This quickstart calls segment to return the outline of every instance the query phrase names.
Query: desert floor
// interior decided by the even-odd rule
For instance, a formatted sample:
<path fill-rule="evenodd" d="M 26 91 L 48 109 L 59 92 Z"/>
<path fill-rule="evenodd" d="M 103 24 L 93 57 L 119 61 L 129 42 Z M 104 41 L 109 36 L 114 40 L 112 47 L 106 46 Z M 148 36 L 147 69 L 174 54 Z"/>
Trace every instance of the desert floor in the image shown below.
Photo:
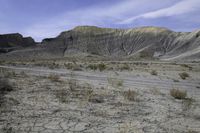
<path fill-rule="evenodd" d="M 12 91 L 2 93 L 0 103 L 0 133 L 68 133 L 72 132 L 89 133 L 156 133 L 196 133 L 200 132 L 200 63 L 177 63 L 149 61 L 147 62 L 119 62 L 115 61 L 75 62 L 58 61 L 56 62 L 43 61 L 39 62 L 31 61 L 29 62 L 1 63 L 0 70 L 1 78 L 6 80 L 12 88 Z M 176 90 L 176 94 L 172 93 Z"/>

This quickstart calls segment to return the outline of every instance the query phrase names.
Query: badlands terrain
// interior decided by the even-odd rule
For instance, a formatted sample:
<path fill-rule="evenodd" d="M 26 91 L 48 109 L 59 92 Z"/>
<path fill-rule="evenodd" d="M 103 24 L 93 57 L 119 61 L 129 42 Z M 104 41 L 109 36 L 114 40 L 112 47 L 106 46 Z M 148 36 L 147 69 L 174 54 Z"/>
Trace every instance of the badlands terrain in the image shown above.
<path fill-rule="evenodd" d="M 61 33 L 58 37 L 45 39 L 41 43 L 37 43 L 30 37 L 27 39 L 18 34 L 6 35 L 0 35 L 1 52 L 0 57 L 0 133 L 89 133 L 200 133 L 200 69 L 199 54 L 200 42 L 199 31 L 190 32 L 186 33 L 176 32 L 163 28 L 153 27 L 145 27 L 125 30 L 121 29 L 112 29 L 83 26 Z"/>

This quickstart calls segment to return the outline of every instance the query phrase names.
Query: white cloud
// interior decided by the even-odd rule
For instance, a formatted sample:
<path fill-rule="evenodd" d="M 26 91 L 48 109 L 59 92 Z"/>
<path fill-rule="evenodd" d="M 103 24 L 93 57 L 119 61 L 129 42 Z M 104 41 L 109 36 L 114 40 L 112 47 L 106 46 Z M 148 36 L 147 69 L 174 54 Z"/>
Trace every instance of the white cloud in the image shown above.
<path fill-rule="evenodd" d="M 131 15 L 138 15 L 139 13 L 143 13 L 147 11 L 153 10 L 164 7 L 177 0 L 166 0 L 162 2 L 159 2 L 162 0 L 154 0 L 153 2 L 149 3 L 149 0 L 121 0 L 121 1 L 112 5 L 106 5 L 100 6 L 96 5 L 92 7 L 88 7 L 73 11 L 69 11 L 59 16 L 54 17 L 44 22 L 39 22 L 34 24 L 22 31 L 23 34 L 31 36 L 39 40 L 46 37 L 52 37 L 58 35 L 61 31 L 70 29 L 76 26 L 81 25 L 91 25 L 102 26 L 106 26 L 109 24 L 116 24 L 120 21 L 125 19 Z"/>
<path fill-rule="evenodd" d="M 183 0 L 169 7 L 165 8 L 150 12 L 139 15 L 132 17 L 129 18 L 119 23 L 122 24 L 126 24 L 131 23 L 137 19 L 144 18 L 153 18 L 166 17 L 170 16 L 179 15 L 195 11 L 200 10 L 200 0 Z"/>

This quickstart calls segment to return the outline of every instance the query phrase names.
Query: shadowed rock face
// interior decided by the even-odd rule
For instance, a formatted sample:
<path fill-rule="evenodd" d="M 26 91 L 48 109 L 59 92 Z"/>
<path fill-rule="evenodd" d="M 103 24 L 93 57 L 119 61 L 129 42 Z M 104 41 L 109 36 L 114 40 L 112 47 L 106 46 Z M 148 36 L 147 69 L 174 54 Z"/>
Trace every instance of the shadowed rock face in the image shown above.
<path fill-rule="evenodd" d="M 35 41 L 30 37 L 28 37 L 24 38 L 21 34 L 17 33 L 13 34 L 8 34 L 0 35 L 0 52 L 7 52 L 20 48 L 27 47 L 35 45 Z"/>
<path fill-rule="evenodd" d="M 62 32 L 58 37 L 45 39 L 42 42 L 37 48 L 21 51 L 17 51 L 13 53 L 15 56 L 21 53 L 25 54 L 27 52 L 30 54 L 31 51 L 33 55 L 37 55 L 34 57 L 47 58 L 54 58 L 67 56 L 71 55 L 75 55 L 80 56 L 84 54 L 91 54 L 103 56 L 116 57 L 123 57 L 146 58 L 157 58 L 166 60 L 187 58 L 188 59 L 199 59 L 200 51 L 200 31 L 181 33 L 183 32 L 174 32 L 170 30 L 165 28 L 153 27 L 146 27 L 130 29 L 118 29 L 100 28 L 92 26 L 79 26 L 70 31 Z"/>

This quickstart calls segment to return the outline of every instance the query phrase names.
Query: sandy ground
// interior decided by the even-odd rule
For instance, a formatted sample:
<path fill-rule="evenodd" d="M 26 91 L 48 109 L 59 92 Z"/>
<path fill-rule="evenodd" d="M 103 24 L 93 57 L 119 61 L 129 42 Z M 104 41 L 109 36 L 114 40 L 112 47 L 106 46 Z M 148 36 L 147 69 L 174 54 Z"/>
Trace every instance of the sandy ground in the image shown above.
<path fill-rule="evenodd" d="M 0 111 L 0 132 L 12 133 L 59 133 L 80 132 L 91 133 L 95 132 L 116 133 L 161 133 L 196 133 L 200 132 L 200 77 L 199 64 L 189 64 L 194 68 L 191 70 L 179 65 L 169 65 L 162 64 L 150 65 L 147 70 L 142 66 L 135 67 L 131 70 L 117 71 L 112 70 L 98 71 L 87 70 L 79 71 L 73 71 L 61 68 L 59 69 L 51 69 L 43 67 L 13 66 L 0 66 L 1 70 L 1 74 L 8 78 L 14 87 L 15 90 L 5 95 L 6 101 Z M 179 100 L 170 95 L 170 90 L 174 88 L 185 91 L 187 91 L 187 98 Z M 190 75 L 184 80 L 180 78 L 179 73 L 186 72 Z M 134 92 L 131 100 L 127 98 L 126 92 Z M 150 70 L 157 70 L 158 75 L 151 75 Z"/>

